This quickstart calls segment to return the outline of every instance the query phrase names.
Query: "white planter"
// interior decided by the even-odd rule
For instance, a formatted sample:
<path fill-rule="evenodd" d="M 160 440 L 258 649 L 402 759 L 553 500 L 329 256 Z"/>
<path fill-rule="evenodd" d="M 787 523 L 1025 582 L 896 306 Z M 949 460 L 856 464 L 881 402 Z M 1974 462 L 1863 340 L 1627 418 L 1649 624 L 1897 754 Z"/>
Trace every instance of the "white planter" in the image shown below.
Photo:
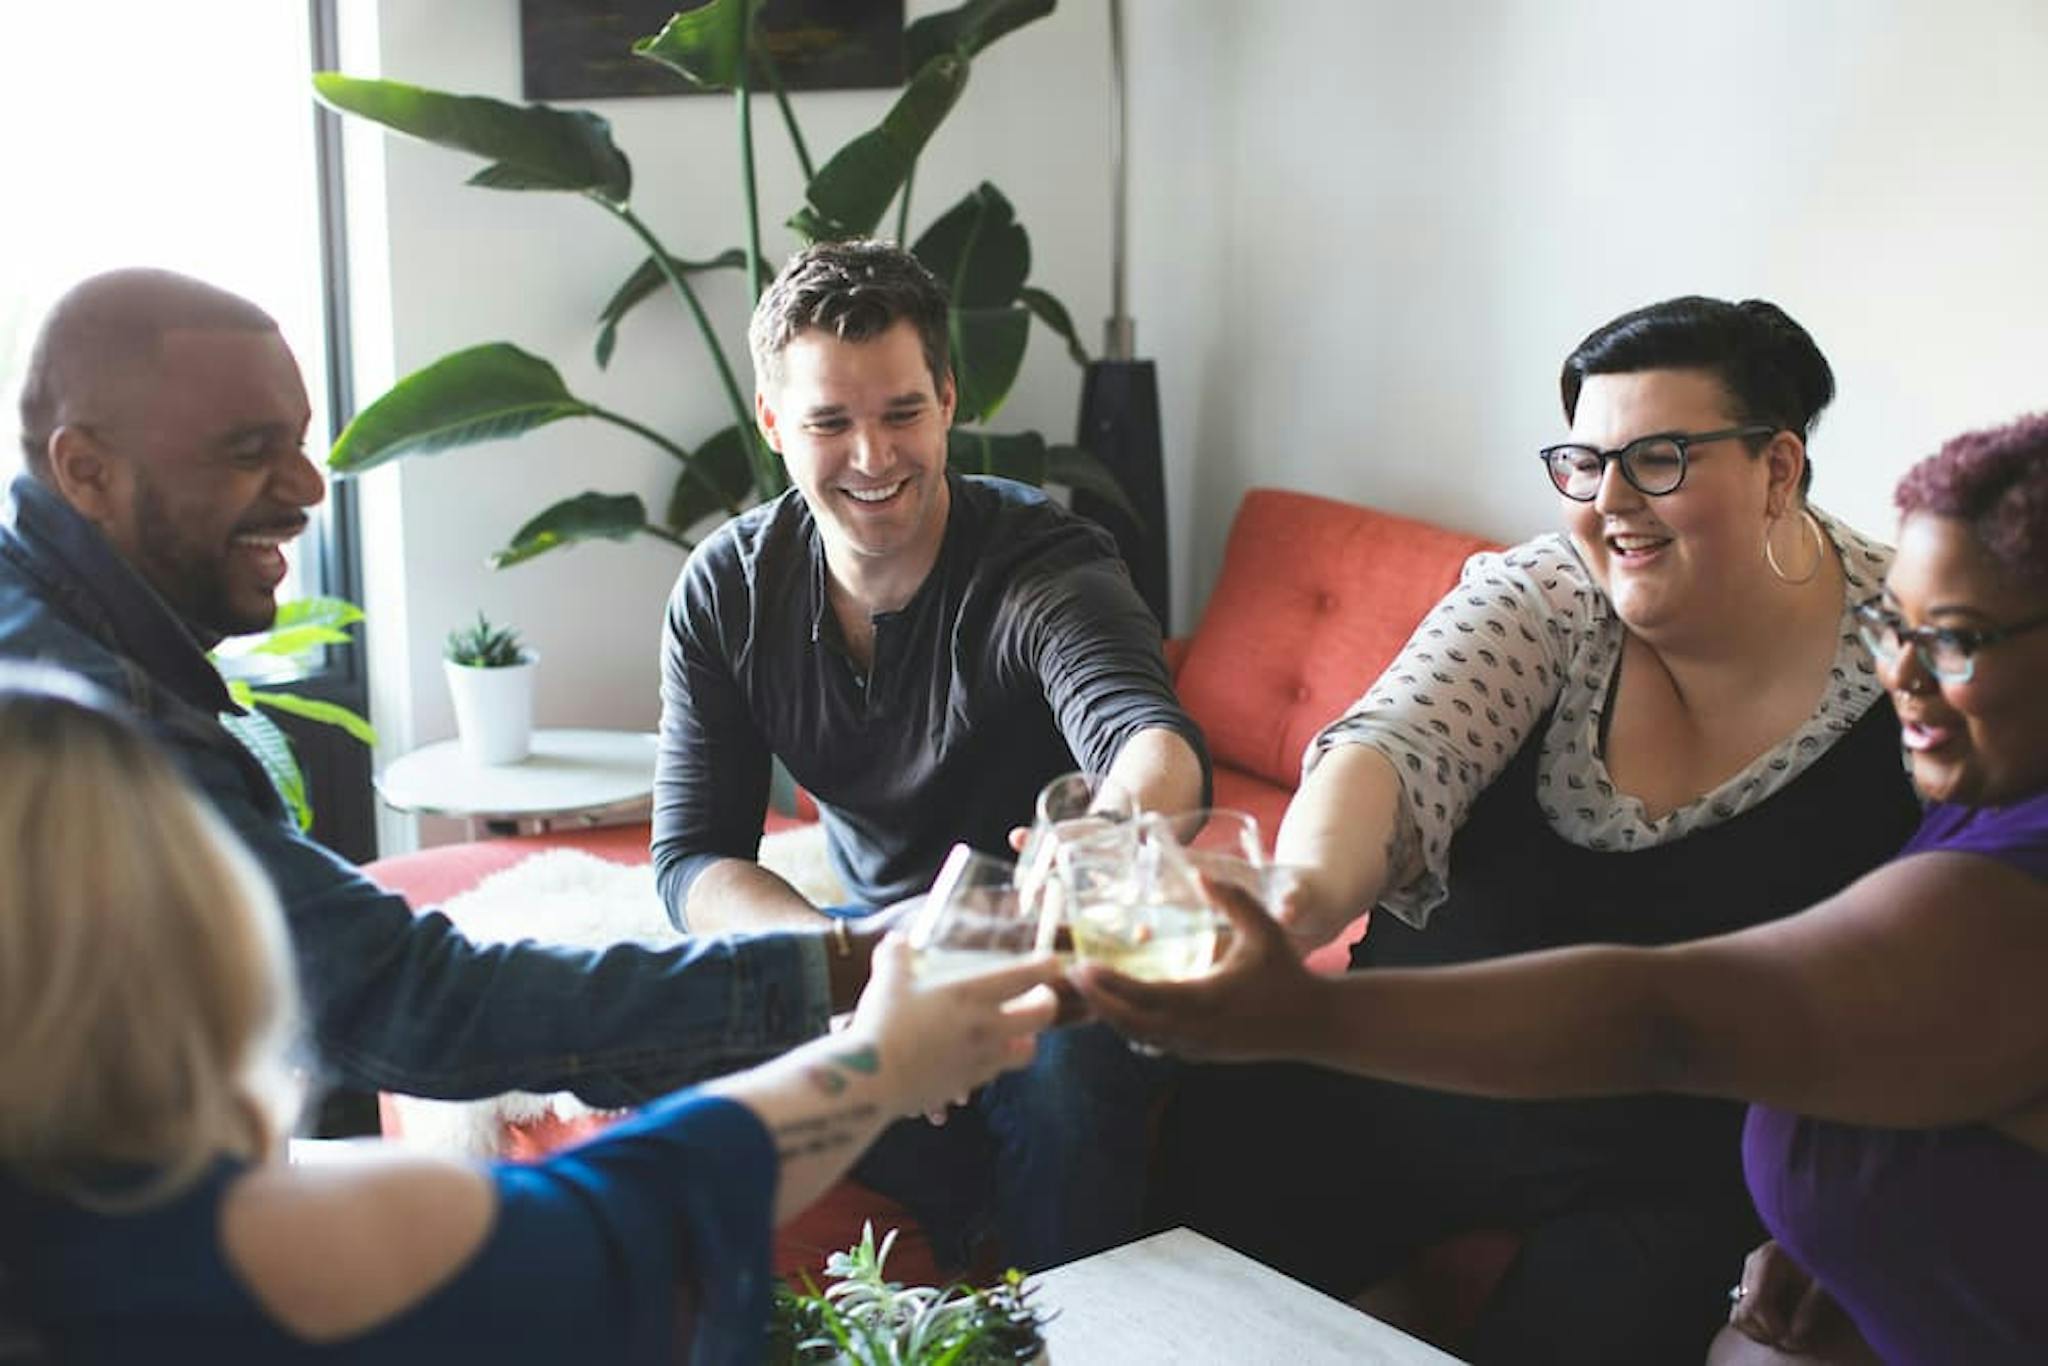
<path fill-rule="evenodd" d="M 536 655 L 529 651 L 518 665 L 488 668 L 463 666 L 446 659 L 442 660 L 454 707 L 461 747 L 465 758 L 482 766 L 520 763 L 530 752 Z"/>

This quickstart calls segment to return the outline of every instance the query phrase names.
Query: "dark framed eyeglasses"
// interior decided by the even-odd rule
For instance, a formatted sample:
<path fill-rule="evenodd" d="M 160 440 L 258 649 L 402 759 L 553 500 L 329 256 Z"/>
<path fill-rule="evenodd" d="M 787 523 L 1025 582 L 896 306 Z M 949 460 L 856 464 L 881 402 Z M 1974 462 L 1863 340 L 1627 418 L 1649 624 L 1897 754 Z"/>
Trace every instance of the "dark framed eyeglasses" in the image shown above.
<path fill-rule="evenodd" d="M 2048 614 L 1998 628 L 1907 627 L 1899 615 L 1883 606 L 1881 600 L 1873 599 L 1859 605 L 1855 611 L 1859 634 L 1875 658 L 1889 668 L 1896 664 L 1909 643 L 1922 666 L 1941 683 L 1964 683 L 1973 678 L 1977 654 L 1982 650 L 2048 624 Z"/>
<path fill-rule="evenodd" d="M 1626 481 L 1645 496 L 1662 496 L 1674 492 L 1684 483 L 1691 447 L 1728 439 L 1773 435 L 1779 428 L 1766 424 L 1753 424 L 1702 433 L 1661 433 L 1641 437 L 1618 449 L 1605 451 L 1586 445 L 1566 443 L 1543 448 L 1539 454 L 1557 491 L 1574 501 L 1591 502 L 1597 495 L 1607 462 L 1618 462 Z"/>

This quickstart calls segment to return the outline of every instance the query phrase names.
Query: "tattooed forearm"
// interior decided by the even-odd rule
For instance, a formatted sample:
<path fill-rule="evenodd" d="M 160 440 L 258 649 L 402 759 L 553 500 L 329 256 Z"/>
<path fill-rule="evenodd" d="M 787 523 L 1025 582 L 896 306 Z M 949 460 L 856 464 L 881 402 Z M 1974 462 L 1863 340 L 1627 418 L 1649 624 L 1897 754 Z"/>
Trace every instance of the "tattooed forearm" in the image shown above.
<path fill-rule="evenodd" d="M 844 1091 L 849 1081 L 846 1072 L 872 1076 L 880 1072 L 879 1052 L 872 1046 L 864 1045 L 829 1054 L 820 1062 L 807 1065 L 805 1075 L 818 1090 L 828 1095 L 836 1095 Z"/>
<path fill-rule="evenodd" d="M 825 1153 L 852 1145 L 862 1137 L 862 1132 L 877 1113 L 874 1105 L 860 1105 L 845 1111 L 795 1120 L 778 1127 L 774 1132 L 778 1155 L 784 1162 Z"/>

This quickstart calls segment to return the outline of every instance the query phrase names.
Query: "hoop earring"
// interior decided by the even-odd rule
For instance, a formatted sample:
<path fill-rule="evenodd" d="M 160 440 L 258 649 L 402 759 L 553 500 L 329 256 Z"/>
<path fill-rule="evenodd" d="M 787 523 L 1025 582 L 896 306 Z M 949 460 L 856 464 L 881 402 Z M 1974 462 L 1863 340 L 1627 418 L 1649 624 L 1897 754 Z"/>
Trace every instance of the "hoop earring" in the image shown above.
<path fill-rule="evenodd" d="M 1769 569 L 1780 581 L 1792 586 L 1800 586 L 1812 581 L 1819 572 L 1825 559 L 1826 547 L 1825 533 L 1810 508 L 1802 507 L 1800 514 L 1813 535 L 1815 550 L 1812 565 L 1800 576 L 1789 576 L 1781 567 L 1776 556 L 1771 530 L 1778 519 L 1774 518 L 1767 528 L 1764 544 L 1764 555 Z"/>

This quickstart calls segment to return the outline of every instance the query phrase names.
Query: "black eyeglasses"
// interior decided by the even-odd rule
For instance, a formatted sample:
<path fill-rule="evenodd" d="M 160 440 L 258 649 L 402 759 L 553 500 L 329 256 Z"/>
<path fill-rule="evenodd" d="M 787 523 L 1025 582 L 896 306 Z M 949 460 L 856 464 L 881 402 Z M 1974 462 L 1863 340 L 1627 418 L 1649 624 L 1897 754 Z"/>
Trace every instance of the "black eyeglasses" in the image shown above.
<path fill-rule="evenodd" d="M 1586 445 L 1566 443 L 1543 448 L 1539 454 L 1557 491 L 1574 501 L 1589 502 L 1596 498 L 1607 462 L 1617 461 L 1627 482 L 1646 496 L 1662 496 L 1676 491 L 1684 482 L 1691 447 L 1715 441 L 1769 435 L 1779 430 L 1771 425 L 1753 424 L 1703 433 L 1661 433 L 1641 437 L 1616 450 L 1604 451 Z"/>
<path fill-rule="evenodd" d="M 1963 683 L 1973 678 L 1977 652 L 2047 624 L 2048 614 L 1999 628 L 1984 629 L 1937 627 L 1907 628 L 1900 616 L 1873 598 L 1854 609 L 1860 636 L 1878 662 L 1893 668 L 1910 643 L 1922 666 L 1940 682 Z"/>

